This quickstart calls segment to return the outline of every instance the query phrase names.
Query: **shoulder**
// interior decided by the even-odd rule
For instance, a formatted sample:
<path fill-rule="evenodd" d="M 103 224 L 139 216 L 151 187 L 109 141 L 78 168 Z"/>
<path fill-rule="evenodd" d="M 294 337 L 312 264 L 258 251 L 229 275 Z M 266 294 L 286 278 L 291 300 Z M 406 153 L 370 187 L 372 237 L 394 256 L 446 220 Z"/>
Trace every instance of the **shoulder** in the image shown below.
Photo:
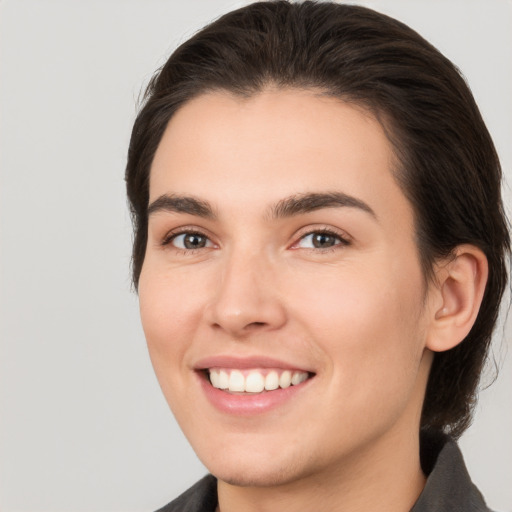
<path fill-rule="evenodd" d="M 215 512 L 217 505 L 217 490 L 216 479 L 211 475 L 207 475 L 174 500 L 156 512 Z"/>
<path fill-rule="evenodd" d="M 462 454 L 456 442 L 448 436 L 441 433 L 423 432 L 421 439 L 421 454 L 423 470 L 428 475 L 425 487 L 411 512 L 450 512 L 454 511 L 467 512 L 490 512 L 483 497 L 471 480 L 466 468 Z"/>

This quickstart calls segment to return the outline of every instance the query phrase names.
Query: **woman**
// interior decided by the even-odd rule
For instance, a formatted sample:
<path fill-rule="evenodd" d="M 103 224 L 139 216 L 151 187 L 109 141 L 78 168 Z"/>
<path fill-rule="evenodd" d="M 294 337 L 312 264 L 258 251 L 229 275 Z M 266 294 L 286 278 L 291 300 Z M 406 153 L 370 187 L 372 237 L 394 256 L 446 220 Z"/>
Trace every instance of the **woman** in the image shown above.
<path fill-rule="evenodd" d="M 476 389 L 507 278 L 505 260 L 510 244 L 500 196 L 501 171 L 494 147 L 467 86 L 453 65 L 415 32 L 395 20 L 365 8 L 333 4 L 263 2 L 227 14 L 181 45 L 151 82 L 133 130 L 127 168 L 127 186 L 134 222 L 133 278 L 139 293 L 143 324 L 153 365 L 166 399 L 196 453 L 212 474 L 162 510 L 312 510 L 488 510 L 482 497 L 470 481 L 454 440 L 468 427 Z"/>

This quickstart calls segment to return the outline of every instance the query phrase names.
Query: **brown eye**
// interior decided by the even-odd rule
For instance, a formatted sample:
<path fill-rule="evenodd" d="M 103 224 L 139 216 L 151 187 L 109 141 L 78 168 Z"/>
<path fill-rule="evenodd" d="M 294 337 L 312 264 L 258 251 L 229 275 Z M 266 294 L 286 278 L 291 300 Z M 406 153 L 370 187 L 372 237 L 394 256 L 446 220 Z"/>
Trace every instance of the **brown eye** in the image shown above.
<path fill-rule="evenodd" d="M 328 249 L 338 245 L 348 245 L 348 242 L 337 234 L 330 232 L 319 231 L 317 232 L 313 232 L 303 236 L 297 245 L 297 247 L 301 248 L 312 249 Z"/>
<path fill-rule="evenodd" d="M 179 234 L 173 237 L 171 243 L 176 247 L 180 249 L 192 250 L 205 248 L 211 246 L 211 241 L 204 235 L 200 233 L 190 232 Z"/>
<path fill-rule="evenodd" d="M 323 233 L 316 233 L 312 235 L 312 243 L 315 248 L 326 248 L 331 247 L 339 243 L 338 237 L 333 236 L 329 234 Z"/>

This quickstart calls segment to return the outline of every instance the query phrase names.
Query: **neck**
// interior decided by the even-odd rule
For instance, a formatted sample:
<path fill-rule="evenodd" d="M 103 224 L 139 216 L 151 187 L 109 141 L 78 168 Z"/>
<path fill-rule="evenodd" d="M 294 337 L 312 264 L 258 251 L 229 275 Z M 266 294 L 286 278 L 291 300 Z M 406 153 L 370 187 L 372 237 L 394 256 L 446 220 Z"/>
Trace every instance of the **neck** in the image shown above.
<path fill-rule="evenodd" d="M 394 439 L 382 439 L 371 443 L 344 459 L 334 467 L 329 467 L 320 473 L 316 472 L 293 481 L 275 486 L 263 487 L 238 487 L 219 480 L 218 485 L 219 507 L 220 512 L 269 512 L 277 509 L 304 512 L 318 509 L 320 503 L 323 512 L 378 510 L 382 512 L 408 512 L 417 500 L 425 484 L 425 477 L 421 470 L 419 454 L 419 434 L 406 437 L 396 435 Z"/>

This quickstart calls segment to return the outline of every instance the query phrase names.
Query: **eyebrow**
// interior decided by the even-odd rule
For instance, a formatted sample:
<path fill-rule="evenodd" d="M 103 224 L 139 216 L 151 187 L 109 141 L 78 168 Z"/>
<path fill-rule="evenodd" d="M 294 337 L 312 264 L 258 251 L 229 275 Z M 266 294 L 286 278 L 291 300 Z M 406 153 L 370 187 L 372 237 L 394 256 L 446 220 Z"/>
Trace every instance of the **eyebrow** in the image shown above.
<path fill-rule="evenodd" d="M 341 192 L 326 192 L 324 193 L 310 193 L 294 195 L 279 201 L 278 203 L 271 208 L 270 212 L 272 218 L 276 219 L 288 217 L 306 213 L 325 208 L 333 208 L 346 207 L 359 209 L 377 219 L 377 216 L 372 208 L 366 203 L 359 199 Z"/>
<path fill-rule="evenodd" d="M 148 206 L 147 213 L 148 217 L 158 212 L 164 211 L 165 212 L 184 213 L 205 218 L 213 219 L 217 218 L 210 204 L 206 201 L 190 196 L 169 195 L 165 194 L 159 197 Z"/>
<path fill-rule="evenodd" d="M 279 201 L 274 205 L 270 207 L 270 217 L 274 219 L 286 218 L 325 208 L 336 208 L 343 207 L 356 208 L 369 214 L 377 220 L 377 215 L 367 203 L 359 199 L 341 192 L 324 192 L 322 193 L 309 193 L 293 195 Z M 151 203 L 147 210 L 148 217 L 160 211 L 179 213 L 184 213 L 204 218 L 213 219 L 217 217 L 212 206 L 207 201 L 191 196 L 168 195 L 164 194 Z"/>

